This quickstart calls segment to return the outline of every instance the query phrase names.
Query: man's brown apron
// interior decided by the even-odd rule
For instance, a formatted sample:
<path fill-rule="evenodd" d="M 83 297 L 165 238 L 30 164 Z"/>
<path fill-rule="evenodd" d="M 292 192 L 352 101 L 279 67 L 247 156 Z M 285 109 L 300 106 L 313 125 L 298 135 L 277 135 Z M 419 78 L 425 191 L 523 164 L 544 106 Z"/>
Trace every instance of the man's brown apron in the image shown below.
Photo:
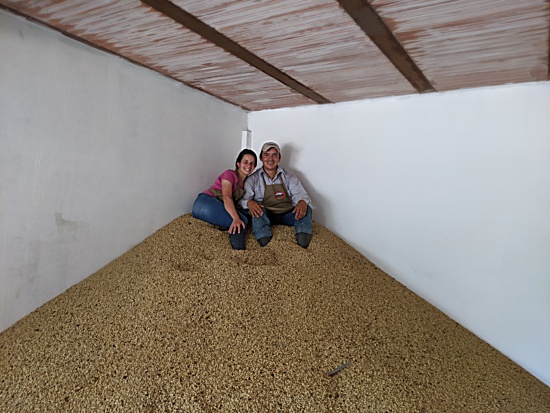
<path fill-rule="evenodd" d="M 281 179 L 281 183 L 277 184 L 267 185 L 264 177 L 262 176 L 264 183 L 265 187 L 264 196 L 262 204 L 268 211 L 278 214 L 283 214 L 290 211 L 294 208 L 292 201 L 284 184 Z"/>

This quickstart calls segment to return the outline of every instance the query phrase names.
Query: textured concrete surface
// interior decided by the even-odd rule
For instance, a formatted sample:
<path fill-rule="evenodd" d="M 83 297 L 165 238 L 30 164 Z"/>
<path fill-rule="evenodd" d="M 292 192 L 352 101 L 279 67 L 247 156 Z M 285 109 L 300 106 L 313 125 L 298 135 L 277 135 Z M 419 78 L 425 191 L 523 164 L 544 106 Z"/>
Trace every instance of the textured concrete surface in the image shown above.
<path fill-rule="evenodd" d="M 122 256 L 0 334 L 0 412 L 55 411 L 324 412 L 550 412 L 550 388 L 388 276 L 324 227 L 315 224 L 313 241 L 307 251 L 295 245 L 292 228 L 274 227 L 274 240 L 262 250 L 249 233 L 246 251 L 231 251 L 226 233 L 184 214 Z"/>

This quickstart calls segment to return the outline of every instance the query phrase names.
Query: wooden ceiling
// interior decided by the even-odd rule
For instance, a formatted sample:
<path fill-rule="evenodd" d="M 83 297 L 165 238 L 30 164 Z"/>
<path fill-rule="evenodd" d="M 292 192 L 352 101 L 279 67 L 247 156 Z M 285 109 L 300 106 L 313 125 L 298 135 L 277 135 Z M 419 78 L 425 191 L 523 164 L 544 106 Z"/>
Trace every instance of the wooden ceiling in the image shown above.
<path fill-rule="evenodd" d="M 259 110 L 390 96 L 453 90 L 514 83 L 549 80 L 550 0 L 170 0 L 0 0 L 0 7 L 40 23 L 93 46 L 117 55 L 248 110 Z"/>

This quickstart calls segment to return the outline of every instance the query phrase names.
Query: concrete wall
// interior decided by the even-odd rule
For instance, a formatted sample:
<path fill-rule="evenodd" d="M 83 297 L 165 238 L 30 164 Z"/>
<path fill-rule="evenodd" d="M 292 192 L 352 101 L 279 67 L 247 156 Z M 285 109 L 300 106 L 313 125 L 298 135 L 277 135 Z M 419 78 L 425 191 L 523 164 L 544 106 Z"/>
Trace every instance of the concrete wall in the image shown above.
<path fill-rule="evenodd" d="M 181 214 L 189 212 L 196 194 L 211 184 L 223 166 L 232 168 L 247 122 L 246 112 L 167 78 L 81 44 L 8 13 L 0 12 L 0 331 L 114 259 Z"/>
<path fill-rule="evenodd" d="M 491 88 L 258 112 L 250 113 L 249 121 L 254 149 L 259 149 L 265 140 L 277 140 L 283 148 L 282 164 L 292 167 L 302 178 L 314 201 L 314 219 L 339 235 L 381 268 L 544 381 L 550 383 L 550 82 Z"/>

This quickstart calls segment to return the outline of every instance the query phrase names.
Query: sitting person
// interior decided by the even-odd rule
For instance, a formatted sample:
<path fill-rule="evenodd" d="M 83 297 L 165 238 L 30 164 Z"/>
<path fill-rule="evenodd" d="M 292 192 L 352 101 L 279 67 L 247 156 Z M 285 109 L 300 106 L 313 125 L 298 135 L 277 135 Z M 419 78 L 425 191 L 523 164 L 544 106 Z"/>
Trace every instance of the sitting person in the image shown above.
<path fill-rule="evenodd" d="M 238 210 L 235 203 L 240 200 L 244 192 L 243 187 L 246 178 L 253 172 L 257 162 L 257 156 L 251 149 L 244 149 L 239 154 L 236 161 L 236 170 L 227 170 L 220 174 L 213 185 L 208 189 L 198 195 L 194 203 L 191 216 L 220 227 L 224 230 L 228 230 L 230 243 L 233 249 L 240 250 L 245 250 L 245 233 L 249 218 L 247 211 Z"/>
<path fill-rule="evenodd" d="M 256 239 L 262 247 L 266 246 L 272 238 L 271 224 L 278 224 L 294 226 L 297 244 L 304 248 L 308 248 L 312 234 L 312 210 L 309 205 L 311 200 L 297 177 L 293 174 L 278 166 L 281 158 L 281 153 L 278 144 L 271 142 L 267 142 L 262 147 L 260 156 L 263 166 L 248 177 L 245 183 L 245 193 L 241 201 L 242 207 L 249 210 L 252 220 L 252 228 Z"/>

